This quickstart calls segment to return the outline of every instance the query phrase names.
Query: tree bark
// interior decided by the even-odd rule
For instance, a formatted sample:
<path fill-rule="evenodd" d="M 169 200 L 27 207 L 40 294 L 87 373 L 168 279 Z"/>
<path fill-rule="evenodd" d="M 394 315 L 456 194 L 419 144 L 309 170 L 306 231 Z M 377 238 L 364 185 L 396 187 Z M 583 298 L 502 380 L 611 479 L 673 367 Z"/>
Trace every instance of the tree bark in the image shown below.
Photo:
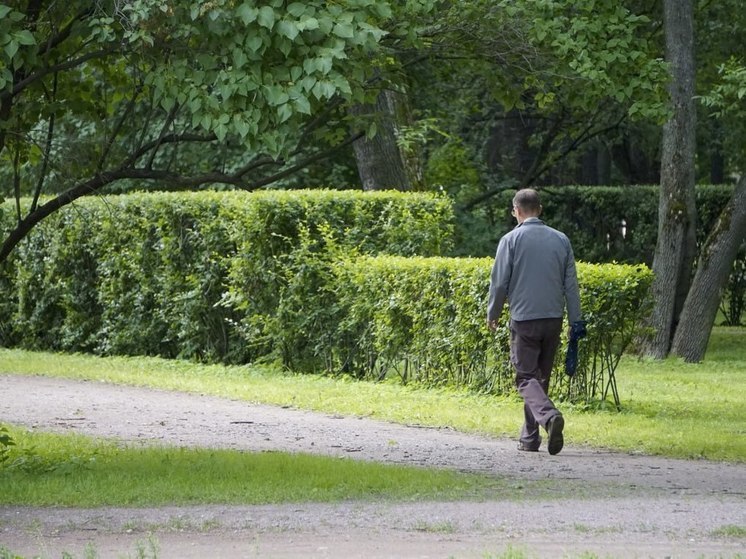
<path fill-rule="evenodd" d="M 721 214 L 701 253 L 696 273 L 680 318 L 680 322 L 674 337 L 671 353 L 684 358 L 688 362 L 699 362 L 704 358 L 711 331 L 717 314 L 721 293 L 728 280 L 729 274 L 741 245 L 746 237 L 746 175 L 742 175 L 737 184 L 733 196 Z"/>
<path fill-rule="evenodd" d="M 359 174 L 364 190 L 381 190 L 390 189 L 408 191 L 413 189 L 412 173 L 407 171 L 407 163 L 397 142 L 398 125 L 398 116 L 402 109 L 401 104 L 405 101 L 399 98 L 401 94 L 385 89 L 379 94 L 375 105 L 360 105 L 352 108 L 351 113 L 360 116 L 374 116 L 376 124 L 376 134 L 371 138 L 363 137 L 354 142 L 353 146 Z"/>
<path fill-rule="evenodd" d="M 692 267 L 696 252 L 695 170 L 694 166 L 696 113 L 694 102 L 695 71 L 693 33 L 693 0 L 664 0 L 664 18 L 666 41 L 666 56 L 671 68 L 669 91 L 672 107 L 672 117 L 663 127 L 658 237 L 653 262 L 654 281 L 651 289 L 654 305 L 648 324 L 655 330 L 652 336 L 643 346 L 643 351 L 652 357 L 661 359 L 667 356 L 689 288 Z"/>

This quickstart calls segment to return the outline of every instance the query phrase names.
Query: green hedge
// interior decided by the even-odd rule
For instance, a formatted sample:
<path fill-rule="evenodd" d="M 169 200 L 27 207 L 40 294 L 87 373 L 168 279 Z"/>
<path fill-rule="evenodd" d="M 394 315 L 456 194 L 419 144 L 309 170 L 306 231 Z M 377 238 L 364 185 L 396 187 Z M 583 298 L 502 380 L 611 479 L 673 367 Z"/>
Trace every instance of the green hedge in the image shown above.
<path fill-rule="evenodd" d="M 255 193 L 156 193 L 84 199 L 46 219 L 18 246 L 0 275 L 0 286 L 6 295 L 0 308 L 0 343 L 40 349 L 93 352 L 103 354 L 141 354 L 243 363 L 278 351 L 272 336 L 277 329 L 276 312 L 283 304 L 289 258 L 301 244 L 307 252 L 324 236 L 336 237 L 341 247 L 364 254 L 433 255 L 450 250 L 453 211 L 447 199 L 427 194 L 406 194 L 394 192 L 317 191 L 269 192 Z M 0 216 L 3 233 L 12 225 L 7 201 Z"/>
<path fill-rule="evenodd" d="M 343 373 L 370 380 L 392 375 L 426 385 L 457 385 L 495 394 L 512 389 L 513 375 L 508 358 L 508 331 L 505 325 L 492 335 L 485 327 L 485 305 L 492 259 L 433 257 L 451 248 L 452 208 L 445 198 L 418 194 L 315 191 L 309 192 L 138 194 L 82 201 L 46 220 L 19 246 L 0 276 L 0 284 L 8 295 L 0 306 L 2 344 L 52 350 L 194 358 L 207 361 L 246 362 L 264 358 L 278 359 L 296 371 Z M 630 340 L 651 275 L 645 266 L 578 264 L 584 314 L 590 319 L 589 338 L 583 342 L 579 373 L 571 383 L 562 375 L 555 375 L 558 391 L 572 399 L 605 400 L 610 392 L 618 403 L 613 375 L 619 356 Z"/>
<path fill-rule="evenodd" d="M 303 331 L 318 341 L 315 363 L 302 352 L 292 353 L 290 362 L 296 369 L 302 366 L 349 374 L 357 378 L 378 379 L 393 375 L 405 382 L 414 382 L 430 386 L 451 385 L 467 387 L 489 393 L 501 393 L 512 389 L 514 374 L 509 363 L 509 334 L 506 311 L 497 333 L 491 334 L 486 326 L 486 302 L 492 259 L 369 257 L 346 260 L 337 256 L 317 263 L 315 275 L 326 279 L 335 288 L 320 291 L 314 287 L 295 300 L 303 302 L 303 311 L 289 310 L 286 315 L 286 333 L 296 341 L 287 347 L 302 347 Z M 583 313 L 589 320 L 588 338 L 582 341 L 578 374 L 571 380 L 563 374 L 554 374 L 554 391 L 574 400 L 597 401 L 611 397 L 619 405 L 614 372 L 624 350 L 632 340 L 653 274 L 646 266 L 577 264 Z M 315 316 L 317 327 L 311 330 L 294 327 L 293 316 L 300 322 L 308 315 Z M 564 351 L 557 355 L 556 371 L 564 371 Z"/>

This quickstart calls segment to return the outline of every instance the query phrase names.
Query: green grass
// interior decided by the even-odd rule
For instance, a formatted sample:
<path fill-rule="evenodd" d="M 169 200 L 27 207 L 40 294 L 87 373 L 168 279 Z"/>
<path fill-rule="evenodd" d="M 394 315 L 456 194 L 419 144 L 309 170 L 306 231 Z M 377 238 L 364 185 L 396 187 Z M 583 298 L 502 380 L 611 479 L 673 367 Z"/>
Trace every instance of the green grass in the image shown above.
<path fill-rule="evenodd" d="M 734 525 L 725 525 L 719 529 L 712 532 L 711 534 L 715 536 L 721 537 L 734 538 L 746 539 L 746 526 Z"/>
<path fill-rule="evenodd" d="M 17 350 L 0 349 L 0 373 L 36 374 L 180 390 L 333 413 L 367 416 L 389 421 L 432 426 L 447 426 L 466 432 L 476 432 L 499 437 L 515 437 L 522 420 L 522 404 L 515 396 L 493 397 L 446 389 L 422 389 L 387 383 L 360 382 L 342 378 L 286 374 L 272 367 L 204 365 L 153 358 L 96 357 L 87 355 L 65 355 Z M 572 445 L 582 445 L 675 457 L 746 462 L 746 328 L 716 327 L 705 360 L 702 364 L 688 364 L 673 358 L 662 361 L 638 360 L 633 357 L 624 357 L 616 372 L 624 410 L 620 413 L 612 409 L 589 411 L 558 403 L 567 420 L 566 443 Z"/>
<path fill-rule="evenodd" d="M 76 435 L 37 433 L 11 427 L 7 430 L 17 444 L 0 470 L 0 503 L 6 505 L 97 507 L 106 505 L 143 506 L 203 504 L 257 504 L 299 502 L 333 502 L 348 499 L 416 500 L 431 499 L 469 499 L 496 493 L 511 494 L 516 490 L 493 477 L 464 474 L 448 470 L 385 465 L 347 459 L 275 452 L 241 452 L 237 451 L 154 447 L 122 447 L 113 442 Z"/>

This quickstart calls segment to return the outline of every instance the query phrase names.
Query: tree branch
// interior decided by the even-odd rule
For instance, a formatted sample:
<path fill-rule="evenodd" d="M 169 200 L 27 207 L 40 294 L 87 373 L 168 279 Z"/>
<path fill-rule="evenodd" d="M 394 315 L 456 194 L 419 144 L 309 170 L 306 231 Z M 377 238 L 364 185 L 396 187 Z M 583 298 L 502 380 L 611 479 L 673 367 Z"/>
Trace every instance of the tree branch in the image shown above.
<path fill-rule="evenodd" d="M 54 134 L 55 122 L 55 113 L 50 114 L 42 164 L 34 193 L 30 211 L 35 211 L 46 177 Z M 52 93 L 50 94 L 51 100 L 55 100 L 58 86 L 58 74 L 54 74 Z"/>
<path fill-rule="evenodd" d="M 148 168 L 152 168 L 153 163 L 157 154 L 158 150 L 163 143 L 163 140 L 166 136 L 167 131 L 173 123 L 180 106 L 179 104 L 175 104 L 169 112 L 161 128 L 161 131 L 152 148 L 146 167 Z"/>
<path fill-rule="evenodd" d="M 39 52 L 42 57 L 47 54 L 69 37 L 75 22 L 82 21 L 94 13 L 93 7 L 80 12 L 64 27 L 55 35 L 47 38 L 45 50 Z"/>
<path fill-rule="evenodd" d="M 170 134 L 147 143 L 136 150 L 122 163 L 122 167 L 131 167 L 141 157 L 147 154 L 150 150 L 154 149 L 160 145 L 166 143 L 193 142 L 210 142 L 218 139 L 214 134 L 206 135 L 202 135 L 191 133 L 184 134 Z"/>
<path fill-rule="evenodd" d="M 91 52 L 74 59 L 47 67 L 30 74 L 16 83 L 12 90 L 0 95 L 0 99 L 3 99 L 16 96 L 27 87 L 34 82 L 50 74 L 74 68 L 89 60 L 104 57 L 116 51 L 116 47 L 112 46 L 98 51 Z"/>
<path fill-rule="evenodd" d="M 115 140 L 119 134 L 126 119 L 130 115 L 134 109 L 136 101 L 142 90 L 142 85 L 140 84 L 136 86 L 135 91 L 124 110 L 117 121 L 112 132 L 112 134 L 106 144 L 100 159 L 97 172 L 102 172 L 107 159 Z"/>
<path fill-rule="evenodd" d="M 320 161 L 329 157 L 341 149 L 353 143 L 364 136 L 365 132 L 359 132 L 349 137 L 343 142 L 337 145 L 317 153 L 282 171 L 254 182 L 245 190 L 254 190 L 261 187 L 286 177 L 299 170 L 313 163 Z"/>

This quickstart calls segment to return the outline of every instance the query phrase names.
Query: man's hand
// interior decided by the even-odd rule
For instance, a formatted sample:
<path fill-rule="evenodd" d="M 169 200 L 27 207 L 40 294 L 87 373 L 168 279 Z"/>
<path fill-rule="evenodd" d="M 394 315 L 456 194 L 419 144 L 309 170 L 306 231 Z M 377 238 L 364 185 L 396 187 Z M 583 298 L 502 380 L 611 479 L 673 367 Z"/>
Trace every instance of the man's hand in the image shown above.
<path fill-rule="evenodd" d="M 487 324 L 488 326 L 491 331 L 495 331 L 497 329 L 498 325 L 498 324 L 497 320 L 487 320 Z"/>
<path fill-rule="evenodd" d="M 586 326 L 587 322 L 583 320 L 579 320 L 571 324 L 568 331 L 568 338 L 571 340 L 579 340 L 586 337 L 587 333 Z"/>

